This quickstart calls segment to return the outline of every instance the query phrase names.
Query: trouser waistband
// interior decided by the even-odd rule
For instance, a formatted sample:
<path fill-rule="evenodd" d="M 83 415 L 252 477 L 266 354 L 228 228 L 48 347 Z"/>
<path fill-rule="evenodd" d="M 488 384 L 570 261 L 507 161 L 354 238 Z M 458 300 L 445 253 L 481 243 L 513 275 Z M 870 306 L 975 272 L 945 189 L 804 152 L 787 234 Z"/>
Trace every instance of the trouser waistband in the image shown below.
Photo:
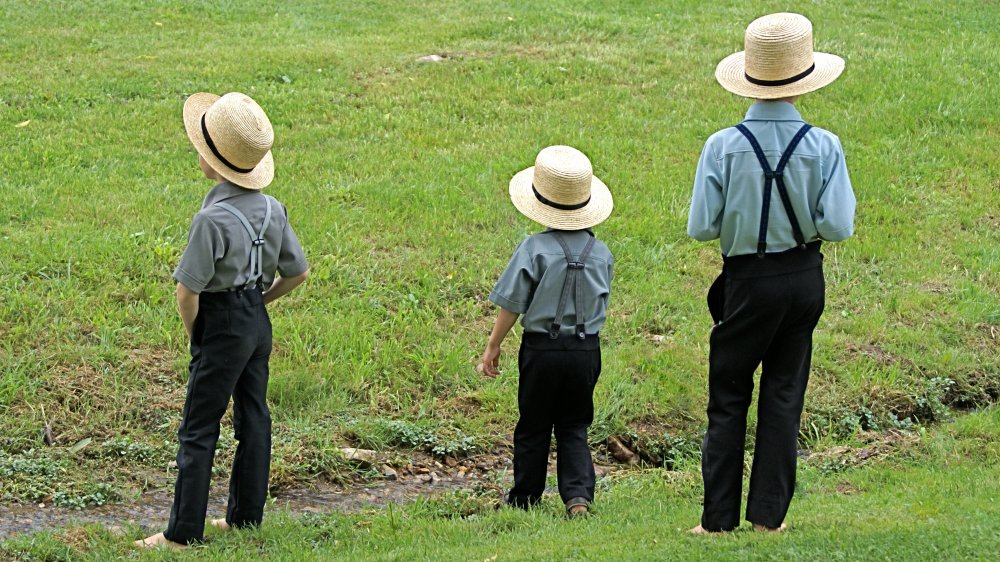
<path fill-rule="evenodd" d="M 596 350 L 600 348 L 600 339 L 598 334 L 588 334 L 583 340 L 574 334 L 560 334 L 555 340 L 547 333 L 524 332 L 522 336 L 522 341 L 524 345 L 532 349 L 541 350 L 560 350 L 564 351 L 577 350 Z"/>
<path fill-rule="evenodd" d="M 218 292 L 204 292 L 199 295 L 199 306 L 206 309 L 221 310 L 257 306 L 263 304 L 263 290 L 258 286 L 249 288 Z"/>
<path fill-rule="evenodd" d="M 743 278 L 772 276 L 786 274 L 822 266 L 823 256 L 821 252 L 821 241 L 816 241 L 805 245 L 805 249 L 798 247 L 781 252 L 768 253 L 763 257 L 759 257 L 755 254 L 750 254 L 724 257 L 724 271 L 727 276 L 738 279 Z"/>

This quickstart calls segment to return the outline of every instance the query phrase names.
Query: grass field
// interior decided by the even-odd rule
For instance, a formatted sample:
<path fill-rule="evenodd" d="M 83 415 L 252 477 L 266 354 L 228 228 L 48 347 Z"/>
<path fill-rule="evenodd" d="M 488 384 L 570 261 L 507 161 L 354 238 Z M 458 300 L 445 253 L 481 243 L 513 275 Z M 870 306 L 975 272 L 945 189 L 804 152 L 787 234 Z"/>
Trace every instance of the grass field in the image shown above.
<path fill-rule="evenodd" d="M 830 544 L 873 544 L 846 557 L 896 557 L 886 544 L 907 546 L 916 558 L 936 556 L 923 547 L 968 513 L 993 516 L 979 542 L 965 526 L 952 546 L 971 556 L 988 557 L 996 519 L 997 461 L 996 408 L 957 423 L 978 427 L 986 457 L 935 424 L 994 403 L 1000 394 L 1000 125 L 995 107 L 1000 78 L 1000 5 L 979 1 L 649 2 L 318 2 L 34 2 L 13 0 L 0 4 L 0 398 L 0 501 L 45 501 L 72 506 L 124 499 L 167 482 L 186 379 L 186 340 L 174 308 L 171 272 L 185 244 L 186 229 L 207 188 L 179 118 L 184 98 L 195 91 L 244 91 L 262 103 L 275 127 L 277 176 L 269 192 L 285 202 L 313 267 L 308 286 L 272 307 L 275 335 L 270 397 L 275 425 L 273 483 L 280 487 L 340 476 L 350 469 L 336 451 L 346 444 L 403 451 L 414 445 L 458 456 L 506 443 L 516 417 L 515 339 L 507 341 L 503 377 L 485 382 L 472 369 L 489 332 L 494 308 L 485 298 L 519 240 L 539 228 L 517 214 L 507 199 L 507 181 L 548 144 L 570 144 L 584 151 L 615 195 L 616 211 L 598 230 L 617 258 L 592 443 L 619 435 L 643 446 L 652 462 L 681 470 L 633 475 L 611 484 L 601 516 L 585 523 L 596 537 L 615 532 L 620 520 L 635 522 L 620 544 L 644 544 L 658 534 L 663 551 L 711 557 L 715 551 L 775 558 L 829 550 Z M 748 103 L 721 90 L 711 74 L 717 61 L 740 47 L 744 26 L 761 13 L 797 10 L 814 20 L 818 50 L 842 54 L 848 69 L 834 85 L 798 103 L 807 120 L 841 135 L 859 204 L 855 238 L 826 248 L 827 310 L 818 330 L 801 446 L 819 452 L 856 444 L 862 432 L 906 431 L 939 450 L 849 471 L 848 481 L 866 493 L 845 498 L 828 491 L 840 481 L 816 467 L 805 469 L 804 497 L 791 509 L 803 532 L 788 540 L 740 536 L 710 544 L 670 535 L 674 528 L 694 523 L 698 502 L 691 457 L 703 431 L 709 322 L 703 296 L 719 266 L 717 245 L 693 242 L 684 233 L 694 164 L 706 136 L 741 119 Z M 422 518 L 427 505 L 405 507 L 406 523 L 373 513 L 370 531 L 357 531 L 354 516 L 322 519 L 312 525 L 285 518 L 249 542 L 262 553 L 292 557 L 297 546 L 275 544 L 284 536 L 300 537 L 318 550 L 365 549 L 392 533 L 384 556 L 477 558 L 516 552 L 526 558 L 620 558 L 622 550 L 570 550 L 572 532 L 550 514 L 495 514 L 470 522 Z M 408 543 L 421 532 L 442 537 L 439 551 Z M 222 558 L 240 546 L 227 539 L 201 553 Z M 220 464 L 228 462 L 233 439 L 224 435 Z M 942 514 L 918 516 L 899 500 Z M 431 52 L 447 56 L 442 63 L 416 63 Z M 56 445 L 41 444 L 48 423 Z M 95 549 L 115 549 L 98 533 Z"/>

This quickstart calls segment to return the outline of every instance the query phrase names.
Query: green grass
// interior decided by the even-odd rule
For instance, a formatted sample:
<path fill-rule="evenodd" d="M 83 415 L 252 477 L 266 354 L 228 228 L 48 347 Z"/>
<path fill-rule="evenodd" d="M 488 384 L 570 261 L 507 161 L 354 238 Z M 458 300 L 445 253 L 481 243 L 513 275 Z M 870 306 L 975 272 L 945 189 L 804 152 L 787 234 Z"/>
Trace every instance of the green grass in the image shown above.
<path fill-rule="evenodd" d="M 1000 409 L 973 415 L 928 434 L 923 440 L 902 445 L 891 455 L 870 460 L 865 466 L 832 468 L 806 460 L 800 472 L 796 498 L 789 517 L 792 529 L 781 535 L 753 534 L 746 525 L 730 536 L 694 537 L 685 533 L 699 518 L 700 481 L 695 463 L 676 471 L 650 470 L 600 480 L 595 515 L 583 521 L 566 521 L 557 497 L 549 497 L 541 507 L 528 513 L 510 509 L 495 511 L 487 499 L 464 493 L 354 514 L 291 517 L 286 513 L 272 513 L 261 530 L 209 535 L 206 543 L 185 553 L 151 552 L 142 558 L 153 560 L 220 560 L 243 559 L 292 560 L 718 560 L 723 559 L 782 560 L 793 559 L 992 560 L 1000 531 L 1000 448 L 994 436 L 1000 433 Z M 131 527 L 123 538 L 95 525 L 15 539 L 0 545 L 0 554 L 28 559 L 61 560 L 101 560 L 128 556 L 131 549 L 127 539 L 140 538 L 142 531 Z"/>
<path fill-rule="evenodd" d="M 0 422 L 0 467 L 20 476 L 0 479 L 0 501 L 96 497 L 105 483 L 121 498 L 167 483 L 186 377 L 186 341 L 174 308 L 171 272 L 184 246 L 187 227 L 207 188 L 180 122 L 180 106 L 190 92 L 246 91 L 261 103 L 275 124 L 277 177 L 269 192 L 287 204 L 314 271 L 306 287 L 272 307 L 275 339 L 270 396 L 275 423 L 274 484 L 284 486 L 348 471 L 334 449 L 349 442 L 381 447 L 407 447 L 395 419 L 441 445 L 469 437 L 481 449 L 505 442 L 516 418 L 515 336 L 505 345 L 505 376 L 486 382 L 471 370 L 489 331 L 494 309 L 485 297 L 519 239 L 538 228 L 516 213 L 506 197 L 507 180 L 547 144 L 570 144 L 586 152 L 615 196 L 616 212 L 598 231 L 617 259 L 592 441 L 633 435 L 663 449 L 697 442 L 704 423 L 709 317 L 702 298 L 718 267 L 718 246 L 690 241 L 683 232 L 696 158 L 707 135 L 742 118 L 747 103 L 722 91 L 711 76 L 717 60 L 740 47 L 744 25 L 762 13 L 793 8 L 814 20 L 817 49 L 844 55 L 848 71 L 832 86 L 799 102 L 806 119 L 841 136 L 859 203 L 855 239 L 827 248 L 828 309 L 818 328 L 802 443 L 818 451 L 851 442 L 859 431 L 919 428 L 994 402 L 1000 393 L 1000 129 L 995 108 L 1000 79 L 1000 6 L 974 1 L 744 3 L 660 2 L 401 2 L 11 2 L 0 4 Z M 117 438 L 147 453 L 112 457 Z M 433 52 L 449 56 L 441 64 L 418 64 L 414 59 Z M 55 448 L 40 443 L 47 422 L 56 438 Z M 76 454 L 69 448 L 86 437 L 94 441 Z"/>

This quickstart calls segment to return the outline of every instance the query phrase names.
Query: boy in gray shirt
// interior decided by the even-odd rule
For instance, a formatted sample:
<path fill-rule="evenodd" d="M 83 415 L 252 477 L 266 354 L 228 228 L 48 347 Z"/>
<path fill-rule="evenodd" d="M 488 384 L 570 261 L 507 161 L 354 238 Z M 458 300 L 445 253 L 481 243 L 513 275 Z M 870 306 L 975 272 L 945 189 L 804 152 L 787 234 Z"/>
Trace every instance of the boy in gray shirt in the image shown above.
<path fill-rule="evenodd" d="M 811 22 L 801 15 L 784 13 L 765 16 L 751 23 L 745 34 L 745 51 L 729 56 L 719 64 L 715 75 L 722 86 L 733 93 L 759 100 L 750 107 L 742 124 L 714 133 L 706 143 L 696 172 L 688 228 L 689 235 L 701 241 L 720 239 L 724 263 L 722 273 L 709 291 L 709 308 L 716 323 L 710 336 L 708 426 L 702 449 L 704 504 L 701 524 L 691 530 L 695 533 L 730 531 L 739 526 L 746 421 L 757 365 L 762 365 L 756 438 L 746 513 L 755 530 L 774 531 L 785 529 L 784 520 L 794 490 L 799 422 L 809 373 L 813 332 L 824 309 L 825 289 L 820 241 L 841 241 L 852 235 L 855 200 L 838 136 L 805 123 L 793 104 L 799 96 L 830 84 L 843 71 L 844 61 L 835 55 L 813 52 Z"/>
<path fill-rule="evenodd" d="M 230 481 L 226 518 L 211 521 L 219 529 L 260 525 L 268 489 L 271 437 L 271 421 L 266 399 L 271 343 L 271 325 L 265 305 L 290 292 L 307 278 L 308 268 L 304 253 L 289 222 L 286 209 L 275 199 L 259 192 L 273 180 L 272 126 L 261 108 L 250 97 L 234 92 L 221 97 L 201 92 L 188 98 L 182 111 L 187 132 L 199 155 L 199 164 L 206 178 L 219 182 L 206 196 L 201 210 L 194 216 L 188 238 L 188 245 L 173 277 L 177 282 L 177 305 L 190 341 L 191 359 L 186 401 L 178 434 L 177 475 L 174 502 L 166 531 L 136 542 L 137 547 L 164 545 L 179 547 L 202 540 L 215 449 L 221 420 L 232 396 L 234 433 L 238 443 Z"/>
<path fill-rule="evenodd" d="M 598 334 L 605 320 L 614 260 L 606 245 L 596 239 L 590 228 L 604 221 L 611 213 L 613 202 L 608 188 L 593 175 L 591 165 L 585 154 L 568 146 L 552 146 L 540 151 L 534 166 L 516 174 L 510 182 L 509 192 L 514 205 L 521 213 L 549 228 L 526 239 L 518 247 L 489 297 L 501 309 L 481 360 L 485 376 L 496 377 L 501 344 L 520 314 L 524 331 L 518 357 L 519 373 L 518 398 L 519 420 L 514 431 L 514 485 L 507 497 L 507 504 L 525 509 L 539 502 L 545 486 L 550 440 L 554 430 L 556 436 L 558 485 L 569 516 L 585 515 L 594 497 L 595 474 L 588 444 L 588 430 L 593 418 L 593 392 L 602 366 Z"/>

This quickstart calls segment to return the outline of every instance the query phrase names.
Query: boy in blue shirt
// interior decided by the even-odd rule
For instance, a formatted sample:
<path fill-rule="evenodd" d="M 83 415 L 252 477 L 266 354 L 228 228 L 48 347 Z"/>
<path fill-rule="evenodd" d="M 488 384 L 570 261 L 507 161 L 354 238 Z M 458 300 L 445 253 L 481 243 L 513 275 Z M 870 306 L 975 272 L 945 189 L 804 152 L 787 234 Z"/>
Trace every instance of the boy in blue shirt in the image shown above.
<path fill-rule="evenodd" d="M 604 221 L 611 213 L 613 202 L 609 189 L 593 174 L 590 162 L 582 152 L 568 146 L 554 146 L 541 150 L 534 166 L 519 173 L 510 181 L 509 194 L 518 211 L 549 229 L 523 240 L 488 298 L 501 308 L 481 360 L 485 376 L 496 377 L 501 343 L 521 314 L 524 331 L 518 357 L 519 372 L 518 397 L 519 418 L 514 433 L 514 485 L 507 497 L 507 504 L 524 509 L 538 503 L 544 490 L 551 436 L 556 436 L 558 489 L 569 516 L 585 515 L 594 497 L 595 475 L 588 442 L 588 429 L 593 419 L 593 392 L 602 367 L 598 332 L 604 324 L 613 270 L 613 258 L 606 245 L 596 239 L 590 228 Z"/>
<path fill-rule="evenodd" d="M 756 100 L 740 125 L 714 133 L 705 144 L 696 173 L 688 227 L 689 235 L 700 241 L 720 239 L 724 268 L 709 292 L 709 308 L 716 323 L 710 337 L 708 427 L 702 449 L 704 504 L 701 524 L 691 530 L 695 533 L 730 531 L 739 526 L 746 422 L 757 365 L 762 365 L 756 438 L 746 515 L 756 531 L 780 531 L 794 490 L 799 423 L 809 372 L 813 333 L 824 307 L 825 292 L 820 241 L 840 241 L 852 236 L 855 201 L 840 142 L 835 134 L 806 124 L 793 105 L 798 97 L 833 82 L 843 70 L 844 61 L 835 55 L 813 52 L 811 22 L 801 15 L 782 13 L 765 16 L 751 23 L 745 34 L 745 51 L 729 56 L 719 64 L 715 75 L 724 89 Z"/>

